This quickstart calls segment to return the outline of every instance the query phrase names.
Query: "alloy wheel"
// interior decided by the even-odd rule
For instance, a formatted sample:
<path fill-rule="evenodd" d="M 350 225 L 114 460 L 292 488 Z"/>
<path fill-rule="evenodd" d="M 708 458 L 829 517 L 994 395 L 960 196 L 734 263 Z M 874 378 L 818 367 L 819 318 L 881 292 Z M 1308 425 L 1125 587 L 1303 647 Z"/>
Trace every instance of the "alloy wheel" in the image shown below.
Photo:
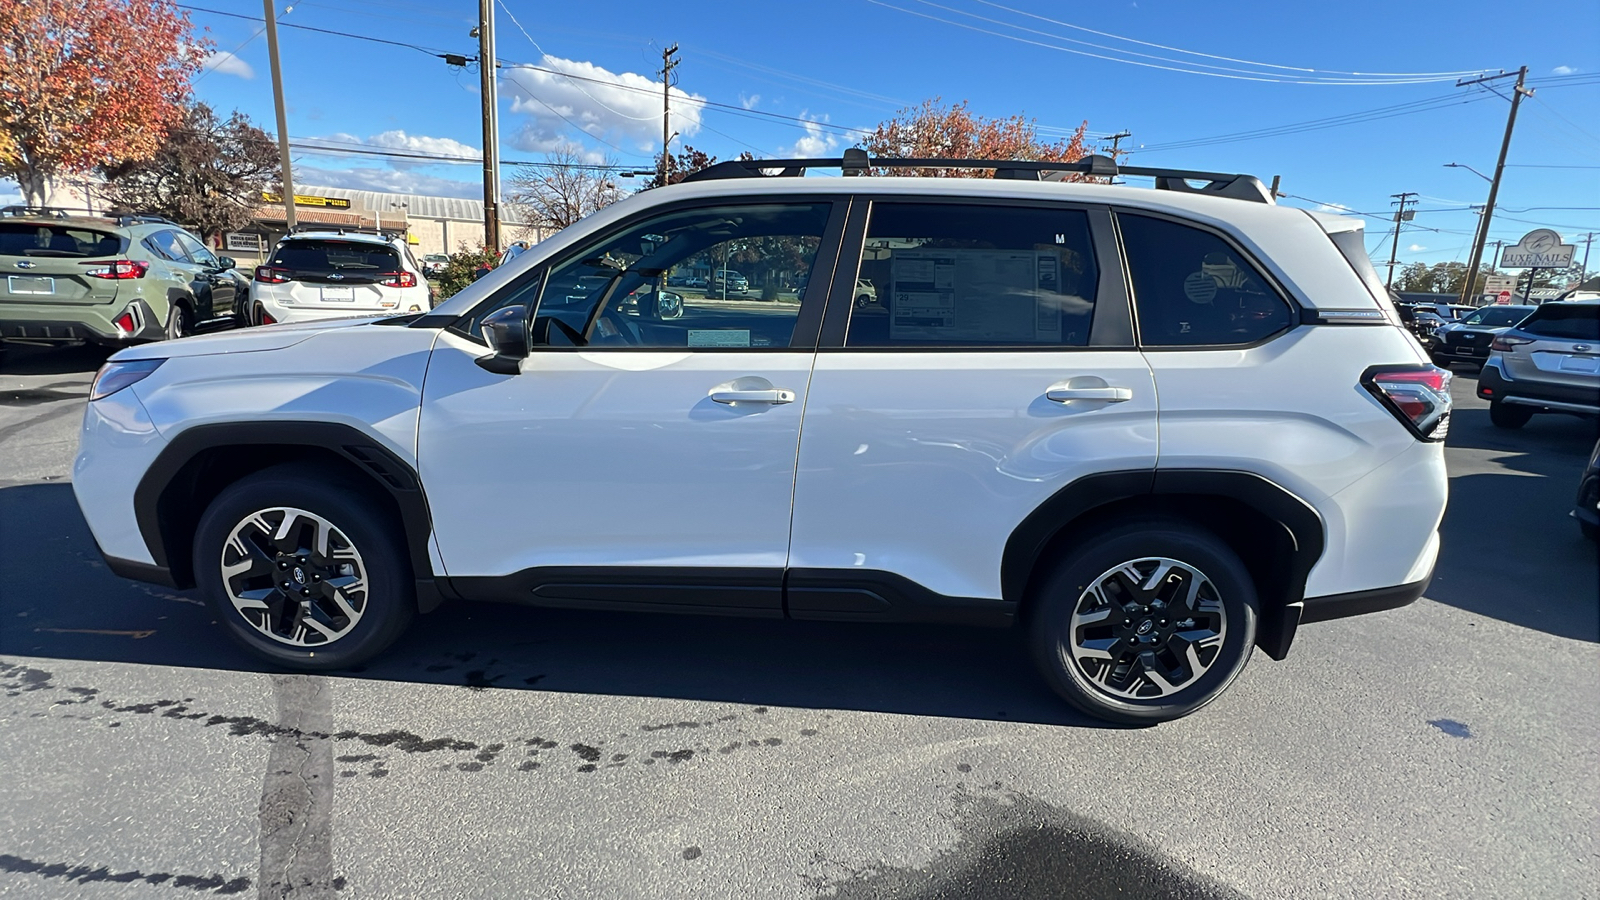
<path fill-rule="evenodd" d="M 241 617 L 259 632 L 280 643 L 302 648 L 323 646 L 344 637 L 358 624 L 368 604 L 367 572 L 361 554 L 345 534 L 324 517 L 293 507 L 272 507 L 248 515 L 231 530 L 222 550 L 221 573 L 226 594 Z"/>
<path fill-rule="evenodd" d="M 1126 562 L 1104 572 L 1080 594 L 1069 623 L 1072 664 L 1095 690 L 1120 699 L 1146 700 L 1170 696 L 1190 686 L 1207 673 L 1222 654 L 1227 626 L 1223 603 L 1215 585 L 1196 567 L 1165 557 L 1149 557 Z"/>

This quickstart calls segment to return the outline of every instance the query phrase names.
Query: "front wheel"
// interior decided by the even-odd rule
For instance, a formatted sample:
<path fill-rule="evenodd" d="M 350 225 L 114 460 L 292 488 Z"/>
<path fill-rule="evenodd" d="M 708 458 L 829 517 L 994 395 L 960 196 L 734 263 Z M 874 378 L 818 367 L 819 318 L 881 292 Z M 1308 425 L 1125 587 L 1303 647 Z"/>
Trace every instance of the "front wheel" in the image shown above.
<path fill-rule="evenodd" d="M 165 340 L 176 340 L 187 336 L 193 332 L 194 324 L 193 314 L 185 304 L 175 301 L 171 304 L 165 331 Z"/>
<path fill-rule="evenodd" d="M 1535 412 L 1534 408 L 1518 404 L 1507 404 L 1497 400 L 1491 402 L 1489 413 L 1491 422 L 1494 426 L 1505 429 L 1520 429 L 1530 421 Z"/>
<path fill-rule="evenodd" d="M 252 653 L 287 667 L 312 671 L 346 668 L 366 661 L 384 650 L 405 630 L 415 611 L 414 583 L 402 539 L 383 510 L 361 493 L 339 485 L 336 479 L 303 467 L 284 465 L 259 472 L 226 488 L 211 504 L 200 520 L 194 543 L 195 577 L 227 631 Z"/>
<path fill-rule="evenodd" d="M 1054 566 L 1031 601 L 1029 637 L 1038 667 L 1050 686 L 1071 704 L 1093 717 L 1124 724 L 1155 724 L 1189 715 L 1218 697 L 1244 669 L 1254 646 L 1258 605 L 1254 583 L 1237 555 L 1213 534 L 1174 519 L 1143 519 L 1124 523 L 1084 542 Z"/>

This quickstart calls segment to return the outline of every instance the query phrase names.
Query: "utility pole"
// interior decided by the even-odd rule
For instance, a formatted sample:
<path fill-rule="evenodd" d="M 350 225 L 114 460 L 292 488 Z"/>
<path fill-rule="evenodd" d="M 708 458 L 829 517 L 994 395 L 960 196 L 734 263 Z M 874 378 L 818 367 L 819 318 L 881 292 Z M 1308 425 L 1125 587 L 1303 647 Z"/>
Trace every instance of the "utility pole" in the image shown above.
<path fill-rule="evenodd" d="M 662 51 L 663 64 L 661 71 L 663 90 L 662 149 L 658 169 L 658 181 L 660 186 L 666 186 L 668 182 L 670 165 L 669 146 L 672 135 L 669 126 L 671 74 L 680 61 L 672 58 L 679 50 L 677 43 Z"/>
<path fill-rule="evenodd" d="M 1511 99 L 1511 105 L 1504 135 L 1488 196 L 1471 255 L 1460 301 L 1466 303 L 1474 288 L 1478 269 L 1487 240 L 1488 234 L 1521 98 L 1532 95 L 1533 91 L 1525 87 L 1528 66 L 1522 66 L 1516 74 L 1517 79 Z M 1510 76 L 1512 72 L 1457 83 L 1458 87 L 1487 82 Z"/>
<path fill-rule="evenodd" d="M 1131 137 L 1131 132 L 1126 129 L 1109 137 L 1112 142 L 1111 156 L 1115 161 L 1119 150 L 1120 139 Z"/>
<path fill-rule="evenodd" d="M 275 0 L 263 0 L 273 93 L 274 97 L 282 183 L 281 196 L 285 208 L 286 228 L 292 232 L 296 225 L 294 191 L 290 157 L 277 37 L 276 15 L 274 5 Z"/>
<path fill-rule="evenodd" d="M 1586 234 L 1585 243 L 1585 251 L 1584 258 L 1580 273 L 1579 281 L 1580 285 L 1588 278 L 1588 265 L 1591 245 L 1595 235 L 1591 232 Z"/>
<path fill-rule="evenodd" d="M 480 68 L 482 109 L 483 151 L 484 246 L 498 254 L 500 247 L 500 225 L 498 211 L 500 195 L 498 133 L 497 74 L 497 60 L 495 48 L 493 0 L 479 0 L 480 10 L 478 63 Z"/>
<path fill-rule="evenodd" d="M 1394 219 L 1395 226 L 1390 259 L 1388 263 L 1388 274 L 1385 287 L 1392 289 L 1394 269 L 1397 261 L 1398 241 L 1403 221 L 1409 220 L 1415 213 L 1407 214 L 1406 207 L 1417 194 L 1413 192 L 1402 192 L 1391 196 L 1397 198 L 1396 202 L 1390 204 L 1398 206 Z"/>

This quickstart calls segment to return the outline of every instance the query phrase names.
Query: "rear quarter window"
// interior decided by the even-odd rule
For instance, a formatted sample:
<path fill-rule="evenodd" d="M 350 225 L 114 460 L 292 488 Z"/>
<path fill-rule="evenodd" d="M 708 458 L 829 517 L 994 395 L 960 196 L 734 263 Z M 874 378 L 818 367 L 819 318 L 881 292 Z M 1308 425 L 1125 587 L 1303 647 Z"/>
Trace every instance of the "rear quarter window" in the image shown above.
<path fill-rule="evenodd" d="M 1293 310 L 1251 263 L 1221 237 L 1201 229 L 1158 218 L 1122 213 L 1118 217 L 1135 298 L 1141 344 L 1148 346 L 1220 346 L 1252 344 L 1293 326 Z"/>
<path fill-rule="evenodd" d="M 0 255 L 17 256 L 74 258 L 112 256 L 120 254 L 123 244 L 122 238 L 114 234 L 74 226 L 0 222 Z"/>
<path fill-rule="evenodd" d="M 1556 303 L 1539 306 L 1517 329 L 1534 336 L 1562 339 L 1600 341 L 1600 304 L 1578 304 L 1568 305 Z"/>

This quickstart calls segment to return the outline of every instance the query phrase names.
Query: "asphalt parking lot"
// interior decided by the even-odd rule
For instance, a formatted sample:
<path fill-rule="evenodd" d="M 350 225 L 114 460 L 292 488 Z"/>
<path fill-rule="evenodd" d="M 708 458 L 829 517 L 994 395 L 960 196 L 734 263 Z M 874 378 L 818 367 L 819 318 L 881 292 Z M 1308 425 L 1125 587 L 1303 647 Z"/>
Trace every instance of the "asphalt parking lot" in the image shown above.
<path fill-rule="evenodd" d="M 1258 655 L 1228 695 L 1192 718 L 1150 729 L 1108 728 L 1071 713 L 1034 675 L 1011 632 L 599 614 L 455 604 L 421 620 L 378 664 L 339 676 L 276 675 L 234 649 L 196 595 L 116 579 L 101 564 L 68 484 L 81 406 L 102 352 L 9 350 L 0 368 L 0 897 L 654 897 L 896 898 L 1065 897 L 1600 897 L 1600 564 L 1567 515 L 1596 427 L 1576 418 L 1543 415 L 1516 433 L 1492 428 L 1470 373 L 1458 370 L 1448 454 L 1452 492 L 1439 567 L 1425 599 L 1398 611 L 1305 627 L 1284 663 Z"/>

